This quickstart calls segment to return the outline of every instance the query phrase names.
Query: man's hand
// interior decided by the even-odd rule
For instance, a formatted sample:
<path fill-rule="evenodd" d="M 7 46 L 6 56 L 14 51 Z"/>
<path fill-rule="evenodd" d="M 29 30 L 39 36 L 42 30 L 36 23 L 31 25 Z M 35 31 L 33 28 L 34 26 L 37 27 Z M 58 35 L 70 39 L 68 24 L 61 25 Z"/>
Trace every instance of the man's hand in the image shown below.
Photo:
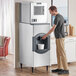
<path fill-rule="evenodd" d="M 43 39 L 47 39 L 46 38 L 50 33 L 51 35 L 51 31 L 52 32 L 55 30 L 56 26 L 55 24 L 50 31 L 45 35 L 41 38 Z"/>
<path fill-rule="evenodd" d="M 45 34 L 42 38 L 42 39 L 46 39 L 47 36 Z"/>

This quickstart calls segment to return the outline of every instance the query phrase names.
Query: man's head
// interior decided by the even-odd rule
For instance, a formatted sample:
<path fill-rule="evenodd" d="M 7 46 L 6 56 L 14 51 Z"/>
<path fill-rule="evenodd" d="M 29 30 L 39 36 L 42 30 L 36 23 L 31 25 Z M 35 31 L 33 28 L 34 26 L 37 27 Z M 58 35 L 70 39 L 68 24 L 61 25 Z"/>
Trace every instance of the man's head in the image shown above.
<path fill-rule="evenodd" d="M 50 8 L 49 6 L 49 11 L 52 16 L 56 16 L 57 12 L 58 14 L 56 6 L 51 6 Z"/>

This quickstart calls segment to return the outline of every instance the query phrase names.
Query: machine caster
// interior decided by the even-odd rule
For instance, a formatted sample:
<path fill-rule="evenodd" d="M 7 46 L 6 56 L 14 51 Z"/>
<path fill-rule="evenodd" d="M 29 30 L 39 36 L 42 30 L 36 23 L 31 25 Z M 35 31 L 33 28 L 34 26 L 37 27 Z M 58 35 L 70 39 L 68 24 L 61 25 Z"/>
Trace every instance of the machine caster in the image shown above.
<path fill-rule="evenodd" d="M 32 74 L 34 72 L 34 68 L 32 66 Z"/>
<path fill-rule="evenodd" d="M 20 66 L 22 70 L 22 63 L 20 63 Z"/>
<path fill-rule="evenodd" d="M 48 66 L 46 66 L 46 70 L 48 71 Z"/>

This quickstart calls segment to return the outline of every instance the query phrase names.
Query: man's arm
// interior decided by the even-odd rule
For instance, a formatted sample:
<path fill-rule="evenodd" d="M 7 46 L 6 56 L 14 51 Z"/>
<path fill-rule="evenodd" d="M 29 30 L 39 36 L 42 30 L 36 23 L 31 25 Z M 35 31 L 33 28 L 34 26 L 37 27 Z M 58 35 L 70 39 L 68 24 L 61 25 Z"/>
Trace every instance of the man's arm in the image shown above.
<path fill-rule="evenodd" d="M 41 38 L 44 39 L 55 30 L 56 26 L 55 24 L 48 33 Z"/>

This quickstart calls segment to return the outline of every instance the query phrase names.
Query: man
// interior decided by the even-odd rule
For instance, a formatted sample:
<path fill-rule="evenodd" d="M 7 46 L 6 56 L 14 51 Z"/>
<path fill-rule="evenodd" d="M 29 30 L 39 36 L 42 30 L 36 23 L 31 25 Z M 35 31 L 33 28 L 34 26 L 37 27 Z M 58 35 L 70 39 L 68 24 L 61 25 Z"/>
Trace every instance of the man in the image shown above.
<path fill-rule="evenodd" d="M 65 52 L 64 47 L 64 40 L 65 36 L 64 29 L 64 19 L 62 15 L 61 15 L 57 12 L 57 8 L 55 6 L 51 6 L 49 9 L 50 14 L 53 16 L 55 16 L 54 24 L 52 28 L 47 34 L 42 37 L 42 39 L 44 39 L 50 34 L 52 34 L 50 33 L 54 31 L 55 36 L 56 40 L 56 46 L 57 58 L 58 68 L 54 70 L 52 70 L 53 73 L 64 74 L 69 74 L 68 66 Z"/>

